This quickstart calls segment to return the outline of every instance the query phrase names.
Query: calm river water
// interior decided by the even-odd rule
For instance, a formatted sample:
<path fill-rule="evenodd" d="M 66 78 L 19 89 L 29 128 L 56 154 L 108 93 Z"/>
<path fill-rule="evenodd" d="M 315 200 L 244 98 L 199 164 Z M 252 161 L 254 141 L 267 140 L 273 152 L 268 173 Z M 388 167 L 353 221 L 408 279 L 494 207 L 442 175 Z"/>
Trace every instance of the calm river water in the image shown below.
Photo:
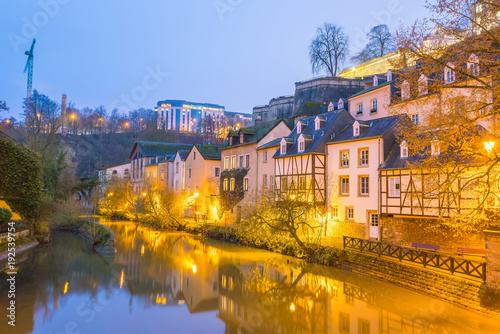
<path fill-rule="evenodd" d="M 20 264 L 16 280 L 16 327 L 8 326 L 6 317 L 7 295 L 6 273 L 0 273 L 0 304 L 1 308 L 0 333 L 93 333 L 174 333 L 335 333 L 386 334 L 447 333 L 500 333 L 499 322 L 441 301 L 385 283 L 327 267 L 306 264 L 298 260 L 263 251 L 216 242 L 205 242 L 188 234 L 155 232 L 129 223 L 108 223 L 116 233 L 117 255 L 106 258 L 92 252 L 86 241 L 70 233 L 57 233 L 49 245 L 43 245 L 19 255 Z"/>

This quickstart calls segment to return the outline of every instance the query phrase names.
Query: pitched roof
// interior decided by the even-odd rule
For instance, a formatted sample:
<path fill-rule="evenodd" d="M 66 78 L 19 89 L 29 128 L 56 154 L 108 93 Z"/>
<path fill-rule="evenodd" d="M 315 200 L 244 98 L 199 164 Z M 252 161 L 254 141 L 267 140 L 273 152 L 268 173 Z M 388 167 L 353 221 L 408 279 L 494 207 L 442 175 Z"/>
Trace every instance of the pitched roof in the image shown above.
<path fill-rule="evenodd" d="M 376 119 L 369 121 L 362 121 L 356 120 L 360 125 L 360 134 L 354 137 L 353 128 L 354 123 L 348 126 L 327 143 L 335 143 L 344 142 L 348 141 L 381 137 L 388 131 L 400 120 L 409 117 L 405 114 L 401 115 L 392 116 Z"/>
<path fill-rule="evenodd" d="M 219 160 L 221 159 L 221 155 L 220 150 L 221 146 L 219 145 L 205 144 L 195 144 L 194 146 L 196 147 L 205 160 Z"/>
<path fill-rule="evenodd" d="M 281 138 L 277 138 L 269 142 L 258 147 L 257 149 L 262 149 L 266 148 L 275 147 L 280 145 Z"/>
<path fill-rule="evenodd" d="M 393 84 L 393 81 L 388 81 L 381 83 L 376 86 L 373 86 L 366 89 L 350 96 L 348 97 L 351 98 L 356 97 L 362 95 L 380 88 L 385 87 L 391 85 L 392 82 Z"/>
<path fill-rule="evenodd" d="M 144 156 L 168 156 L 175 155 L 178 150 L 190 150 L 193 145 L 191 144 L 166 143 L 160 142 L 155 142 L 137 141 L 134 145 L 129 157 L 130 160 L 134 151 L 138 147 L 143 155 Z"/>
<path fill-rule="evenodd" d="M 301 155 L 315 153 L 325 154 L 326 152 L 325 144 L 329 140 L 332 133 L 339 132 L 347 126 L 354 123 L 355 119 L 344 109 L 321 114 L 321 117 L 325 119 L 320 129 L 316 130 L 315 127 L 315 120 L 317 116 L 309 116 L 300 120 L 308 124 L 306 127 L 301 129 L 301 133 L 297 133 L 297 128 L 295 127 L 289 135 L 284 139 L 288 142 L 291 141 L 292 146 L 288 148 L 286 154 L 282 155 L 280 151 L 276 152 L 273 157 L 278 158 L 295 155 Z M 308 140 L 304 151 L 299 153 L 297 139 L 302 135 L 310 138 L 313 140 Z"/>
<path fill-rule="evenodd" d="M 254 126 L 230 132 L 229 136 L 238 136 L 240 130 L 247 134 L 251 134 L 243 141 L 245 142 L 241 144 L 239 143 L 221 148 L 222 149 L 235 147 L 239 145 L 243 145 L 251 143 L 258 143 L 262 139 L 272 130 L 280 123 L 283 122 L 291 130 L 290 124 L 290 120 L 284 119 L 278 119 L 274 120 L 268 122 L 259 124 Z"/>

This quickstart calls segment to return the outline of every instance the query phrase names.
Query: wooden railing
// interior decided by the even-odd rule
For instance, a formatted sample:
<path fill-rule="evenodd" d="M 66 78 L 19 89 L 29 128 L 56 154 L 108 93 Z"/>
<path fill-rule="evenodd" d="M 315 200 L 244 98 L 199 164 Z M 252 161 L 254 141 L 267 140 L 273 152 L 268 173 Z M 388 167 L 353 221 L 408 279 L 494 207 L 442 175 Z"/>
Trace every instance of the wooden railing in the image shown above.
<path fill-rule="evenodd" d="M 474 261 L 445 254 L 425 251 L 372 241 L 363 239 L 343 236 L 343 244 L 344 248 L 351 248 L 359 250 L 362 252 L 367 252 L 375 254 L 379 256 L 386 256 L 399 259 L 401 263 L 403 260 L 415 263 L 420 264 L 424 267 L 431 267 L 444 270 L 453 274 L 457 273 L 481 279 L 484 283 L 486 280 L 486 263 Z"/>

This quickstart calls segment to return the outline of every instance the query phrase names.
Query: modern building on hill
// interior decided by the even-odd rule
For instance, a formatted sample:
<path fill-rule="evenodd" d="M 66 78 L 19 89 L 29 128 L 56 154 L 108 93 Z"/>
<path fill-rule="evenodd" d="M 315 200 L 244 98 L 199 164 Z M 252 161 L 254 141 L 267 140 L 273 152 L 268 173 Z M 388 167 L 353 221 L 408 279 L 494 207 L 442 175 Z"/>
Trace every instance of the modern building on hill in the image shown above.
<path fill-rule="evenodd" d="M 158 176 L 158 164 L 176 155 L 177 151 L 182 150 L 190 150 L 192 146 L 191 144 L 183 144 L 169 143 L 155 142 L 137 141 L 134 145 L 129 158 L 131 161 L 131 182 L 134 192 L 139 193 L 143 190 L 147 182 L 157 181 Z"/>
<path fill-rule="evenodd" d="M 167 100 L 163 101 L 158 101 L 156 109 L 158 116 L 158 129 L 172 130 L 190 132 L 201 132 L 201 128 L 203 119 L 208 116 L 212 116 L 216 120 L 225 118 L 225 107 L 216 104 L 198 103 L 181 100 Z"/>

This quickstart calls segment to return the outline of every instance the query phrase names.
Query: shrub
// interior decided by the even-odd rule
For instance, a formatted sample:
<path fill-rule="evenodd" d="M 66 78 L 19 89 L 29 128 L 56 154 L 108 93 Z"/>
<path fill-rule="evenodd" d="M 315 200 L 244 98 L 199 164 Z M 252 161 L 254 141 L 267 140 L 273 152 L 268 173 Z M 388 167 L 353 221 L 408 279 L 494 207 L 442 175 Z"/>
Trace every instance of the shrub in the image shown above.
<path fill-rule="evenodd" d="M 12 217 L 12 215 L 11 211 L 5 208 L 0 208 L 0 223 L 9 221 Z"/>

